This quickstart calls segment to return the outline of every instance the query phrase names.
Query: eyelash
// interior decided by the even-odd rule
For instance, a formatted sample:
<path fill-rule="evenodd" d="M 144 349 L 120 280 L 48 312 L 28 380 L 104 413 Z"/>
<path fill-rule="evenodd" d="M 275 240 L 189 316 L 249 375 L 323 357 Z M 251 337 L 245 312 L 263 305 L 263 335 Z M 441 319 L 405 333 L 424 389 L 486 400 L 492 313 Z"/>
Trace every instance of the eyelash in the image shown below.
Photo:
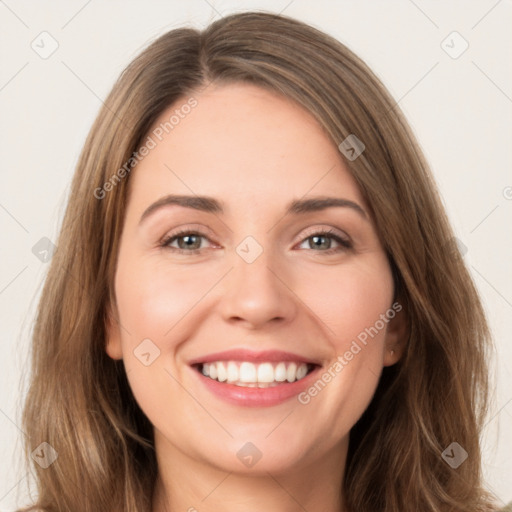
<path fill-rule="evenodd" d="M 300 245 L 309 239 L 318 236 L 326 236 L 336 241 L 341 247 L 330 248 L 324 251 L 315 251 L 330 255 L 339 252 L 348 250 L 352 248 L 352 245 L 350 241 L 342 238 L 332 230 L 326 229 L 325 230 L 315 231 L 301 240 Z M 184 229 L 175 233 L 173 233 L 163 239 L 159 245 L 162 248 L 167 249 L 182 254 L 194 255 L 199 253 L 202 249 L 185 250 L 180 248 L 170 247 L 170 243 L 186 235 L 190 235 L 197 236 L 208 239 L 206 235 L 197 231 Z M 308 249 L 313 251 L 315 249 Z"/>

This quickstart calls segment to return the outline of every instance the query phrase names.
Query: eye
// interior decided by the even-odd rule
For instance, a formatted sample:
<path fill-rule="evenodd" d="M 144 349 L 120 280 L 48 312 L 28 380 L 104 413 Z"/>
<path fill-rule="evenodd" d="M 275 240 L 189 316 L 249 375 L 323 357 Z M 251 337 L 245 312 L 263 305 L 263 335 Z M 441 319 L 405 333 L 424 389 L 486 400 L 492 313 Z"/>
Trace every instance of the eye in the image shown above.
<path fill-rule="evenodd" d="M 308 236 L 300 243 L 299 247 L 328 254 L 340 252 L 352 248 L 351 242 L 332 230 L 322 230 L 313 232 Z M 163 239 L 159 245 L 163 248 L 168 249 L 181 254 L 198 254 L 204 249 L 203 240 L 210 240 L 206 235 L 198 231 L 188 230 L 184 229 L 175 233 L 172 233 Z M 301 247 L 306 243 L 308 243 L 308 247 Z"/>
<path fill-rule="evenodd" d="M 352 248 L 351 242 L 347 239 L 343 238 L 332 230 L 324 230 L 313 233 L 303 240 L 299 247 L 306 243 L 310 246 L 305 248 L 319 252 L 323 252 L 329 254 L 346 250 Z M 332 247 L 333 241 L 340 246 L 338 247 Z"/>
<path fill-rule="evenodd" d="M 170 249 L 179 253 L 195 254 L 200 252 L 202 248 L 202 239 L 209 239 L 203 234 L 199 232 L 186 230 L 183 230 L 172 234 L 163 239 L 160 245 L 161 247 Z M 177 246 L 172 244 L 177 243 Z"/>

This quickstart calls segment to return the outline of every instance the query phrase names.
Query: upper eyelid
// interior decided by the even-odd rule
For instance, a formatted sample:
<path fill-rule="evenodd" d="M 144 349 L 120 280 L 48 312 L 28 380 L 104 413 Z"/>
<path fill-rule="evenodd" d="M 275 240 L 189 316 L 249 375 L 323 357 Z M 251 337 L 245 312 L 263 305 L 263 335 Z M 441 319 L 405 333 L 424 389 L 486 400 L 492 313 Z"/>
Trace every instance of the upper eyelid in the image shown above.
<path fill-rule="evenodd" d="M 322 233 L 330 235 L 335 235 L 341 238 L 346 238 L 350 239 L 349 235 L 345 231 L 340 229 L 341 228 L 336 228 L 332 226 L 325 226 L 323 227 L 317 227 L 307 228 L 301 235 L 302 239 L 307 238 L 317 233 Z"/>
<path fill-rule="evenodd" d="M 162 238 L 163 239 L 186 234 L 189 233 L 194 233 L 196 232 L 202 236 L 209 238 L 211 236 L 213 236 L 213 230 L 207 226 L 200 224 L 186 224 L 188 225 L 178 227 L 174 229 L 167 231 Z"/>

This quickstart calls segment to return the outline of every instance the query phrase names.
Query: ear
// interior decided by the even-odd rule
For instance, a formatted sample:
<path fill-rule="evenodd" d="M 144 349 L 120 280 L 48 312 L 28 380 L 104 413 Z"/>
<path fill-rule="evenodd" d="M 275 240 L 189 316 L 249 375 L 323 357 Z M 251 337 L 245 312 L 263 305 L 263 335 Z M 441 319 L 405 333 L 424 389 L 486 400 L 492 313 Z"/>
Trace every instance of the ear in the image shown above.
<path fill-rule="evenodd" d="M 406 348 L 409 335 L 409 330 L 407 314 L 403 305 L 396 301 L 390 309 L 395 312 L 395 316 L 389 320 L 386 331 L 385 342 L 385 349 L 383 365 L 386 366 L 390 366 L 396 364 L 402 357 Z"/>
<path fill-rule="evenodd" d="M 118 319 L 117 310 L 116 312 L 110 303 L 107 307 L 106 322 L 106 328 L 105 351 L 112 359 L 117 360 L 122 359 L 122 353 L 121 332 Z"/>

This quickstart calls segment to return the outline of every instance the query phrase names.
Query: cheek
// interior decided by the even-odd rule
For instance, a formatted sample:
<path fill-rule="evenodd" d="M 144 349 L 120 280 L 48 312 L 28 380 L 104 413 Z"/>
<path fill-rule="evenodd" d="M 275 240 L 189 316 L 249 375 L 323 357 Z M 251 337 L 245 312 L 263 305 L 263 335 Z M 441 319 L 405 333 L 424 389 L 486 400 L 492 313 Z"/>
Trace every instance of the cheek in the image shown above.
<path fill-rule="evenodd" d="M 322 371 L 314 385 L 305 392 L 300 401 L 314 408 L 316 414 L 328 419 L 342 431 L 348 431 L 365 410 L 372 398 L 378 383 L 383 365 L 387 324 L 391 318 L 390 311 L 393 294 L 393 279 L 386 259 L 372 258 L 372 264 L 339 267 L 328 273 L 318 273 L 315 279 L 315 286 L 310 288 L 308 293 L 302 291 L 303 296 L 308 297 L 307 304 L 322 321 L 326 338 L 330 342 L 332 356 L 331 360 Z"/>
<path fill-rule="evenodd" d="M 199 276 L 190 271 L 172 271 L 163 263 L 150 264 L 143 256 L 137 260 L 126 257 L 119 260 L 115 283 L 117 304 L 121 323 L 121 339 L 124 364 L 130 387 L 138 404 L 146 415 L 153 422 L 166 415 L 162 412 L 163 404 L 174 404 L 181 408 L 180 395 L 175 379 L 181 380 L 180 367 L 175 364 L 175 356 L 181 343 L 185 342 L 190 336 L 190 319 L 193 315 L 194 307 L 211 286 L 206 276 Z"/>
<path fill-rule="evenodd" d="M 338 355 L 349 349 L 352 341 L 358 339 L 364 342 L 365 337 L 381 342 L 384 336 L 386 323 L 382 324 L 381 315 L 385 315 L 391 306 L 393 294 L 393 282 L 391 272 L 387 260 L 375 255 L 362 261 L 350 265 L 334 267 L 328 271 L 316 273 L 312 286 L 302 285 L 301 296 L 306 297 L 306 303 L 322 321 L 326 331 L 326 335 Z M 373 337 L 369 337 L 368 331 L 372 331 Z M 378 336 L 373 332 L 376 325 Z"/>
<path fill-rule="evenodd" d="M 196 270 L 175 268 L 171 271 L 166 266 L 164 261 L 154 265 L 139 262 L 135 265 L 120 263 L 116 277 L 116 296 L 121 320 L 125 323 L 126 330 L 134 335 L 123 339 L 130 345 L 140 343 L 141 339 L 150 338 L 162 349 L 165 345 L 168 350 L 169 339 L 178 339 L 186 322 L 183 321 L 218 279 L 211 271 L 202 271 L 202 275 Z"/>

